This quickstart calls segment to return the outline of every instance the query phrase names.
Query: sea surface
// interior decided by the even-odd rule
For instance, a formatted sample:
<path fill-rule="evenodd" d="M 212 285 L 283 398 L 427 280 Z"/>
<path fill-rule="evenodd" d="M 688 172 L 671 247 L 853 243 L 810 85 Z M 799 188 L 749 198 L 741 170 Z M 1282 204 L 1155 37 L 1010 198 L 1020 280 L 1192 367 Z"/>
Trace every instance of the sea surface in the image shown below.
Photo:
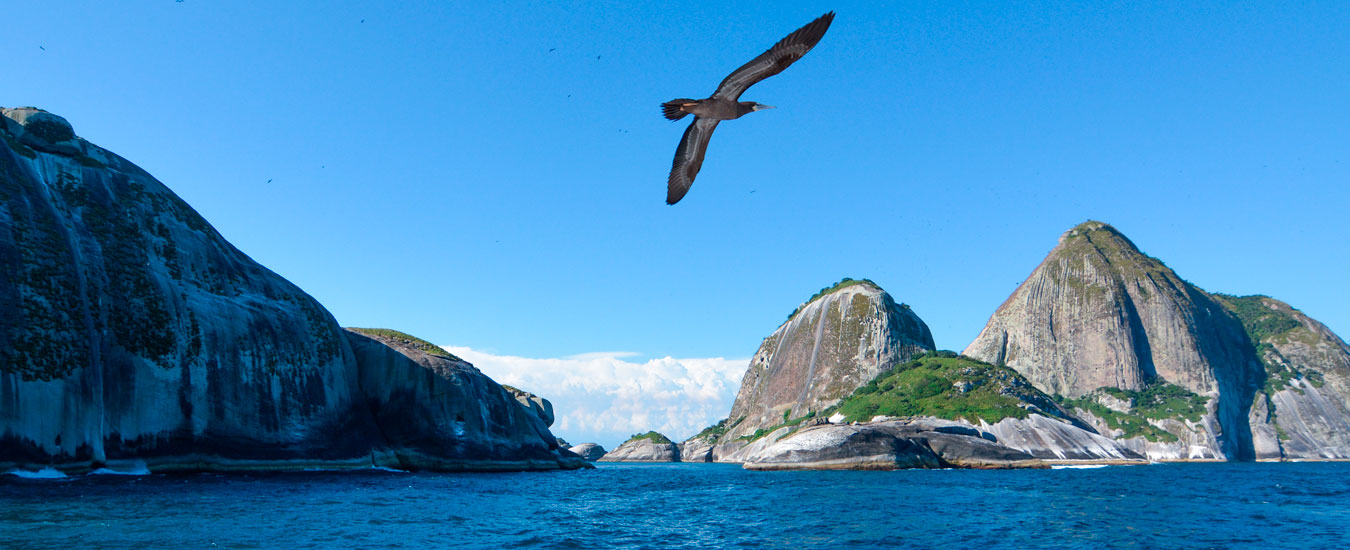
<path fill-rule="evenodd" d="M 599 464 L 596 470 L 551 473 L 457 474 L 365 472 L 247 475 L 135 476 L 97 475 L 59 479 L 27 479 L 0 475 L 0 548 L 249 548 L 288 549 L 483 548 L 955 548 L 971 550 L 1039 548 L 1257 548 L 1340 549 L 1350 544 L 1350 463 L 1216 463 L 1044 470 L 994 471 L 955 470 L 755 472 L 720 464 Z"/>

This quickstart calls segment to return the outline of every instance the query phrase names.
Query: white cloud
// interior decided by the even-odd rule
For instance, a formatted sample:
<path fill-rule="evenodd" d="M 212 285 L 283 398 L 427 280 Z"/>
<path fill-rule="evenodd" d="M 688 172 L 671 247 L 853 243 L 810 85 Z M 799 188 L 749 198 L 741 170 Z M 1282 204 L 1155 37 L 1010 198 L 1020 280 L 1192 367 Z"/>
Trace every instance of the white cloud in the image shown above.
<path fill-rule="evenodd" d="M 700 358 L 686 359 L 666 357 L 640 363 L 623 360 L 638 354 L 630 352 L 600 352 L 580 354 L 562 358 L 530 358 L 496 355 L 465 347 L 445 346 L 448 351 L 472 363 L 499 383 L 511 385 L 544 397 L 553 404 L 556 419 L 550 431 L 574 444 L 593 441 L 610 450 L 634 433 L 656 430 L 678 442 L 728 415 L 749 359 Z"/>

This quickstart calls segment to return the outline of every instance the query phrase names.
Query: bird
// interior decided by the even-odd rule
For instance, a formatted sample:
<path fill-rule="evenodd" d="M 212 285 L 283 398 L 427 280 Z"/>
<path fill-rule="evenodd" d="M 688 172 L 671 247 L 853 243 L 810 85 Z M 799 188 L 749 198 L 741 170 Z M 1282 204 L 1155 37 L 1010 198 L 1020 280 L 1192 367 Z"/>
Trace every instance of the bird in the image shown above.
<path fill-rule="evenodd" d="M 675 99 L 661 104 L 664 117 L 674 122 L 692 113 L 695 117 L 686 130 L 676 151 L 667 186 L 667 205 L 676 204 L 686 195 L 702 165 L 711 134 L 720 121 L 736 119 L 748 113 L 775 107 L 738 99 L 751 86 L 782 71 L 809 52 L 821 39 L 834 19 L 835 14 L 832 10 L 789 34 L 765 52 L 730 73 L 718 86 L 713 95 L 705 99 Z"/>

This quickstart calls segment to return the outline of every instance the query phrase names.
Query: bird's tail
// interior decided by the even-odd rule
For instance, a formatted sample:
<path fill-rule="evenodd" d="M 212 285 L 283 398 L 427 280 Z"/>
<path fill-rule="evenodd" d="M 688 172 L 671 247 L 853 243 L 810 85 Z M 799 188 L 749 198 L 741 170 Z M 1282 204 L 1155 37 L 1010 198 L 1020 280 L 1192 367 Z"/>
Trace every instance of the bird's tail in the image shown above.
<path fill-rule="evenodd" d="M 683 105 L 696 103 L 696 100 L 682 98 L 669 101 L 662 104 L 662 110 L 664 117 L 670 120 L 678 120 L 689 114 L 681 109 Z"/>

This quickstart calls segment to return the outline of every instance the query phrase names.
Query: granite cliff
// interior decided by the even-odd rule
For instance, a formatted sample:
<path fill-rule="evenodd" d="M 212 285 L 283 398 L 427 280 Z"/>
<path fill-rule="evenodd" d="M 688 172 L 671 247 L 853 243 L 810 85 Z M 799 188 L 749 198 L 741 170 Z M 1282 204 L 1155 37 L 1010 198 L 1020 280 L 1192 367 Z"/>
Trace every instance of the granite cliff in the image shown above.
<path fill-rule="evenodd" d="M 1215 298 L 1240 319 L 1266 372 L 1266 381 L 1254 399 L 1250 416 L 1258 459 L 1350 459 L 1350 346 L 1325 326 L 1284 302 L 1265 296 L 1235 296 L 1216 294 Z"/>
<path fill-rule="evenodd" d="M 764 340 L 750 362 L 728 418 L 717 431 L 715 440 L 707 433 L 696 436 L 684 444 L 697 450 L 698 460 L 737 460 L 731 456 L 743 449 L 750 438 L 776 440 L 797 425 L 838 402 L 884 369 L 934 347 L 932 336 L 927 326 L 907 305 L 897 304 L 890 295 L 870 281 L 845 280 L 824 289 L 795 310 L 783 324 Z"/>
<path fill-rule="evenodd" d="M 1184 281 L 1161 262 L 1142 253 L 1123 234 L 1102 222 L 1087 222 L 1069 230 L 1035 271 L 995 312 L 980 335 L 964 350 L 966 355 L 1016 369 L 1044 392 L 1055 394 L 1074 415 L 1138 453 L 1157 460 L 1231 460 L 1346 457 L 1349 430 L 1347 371 L 1350 359 L 1345 343 L 1317 322 L 1277 300 L 1259 296 L 1239 297 L 1211 294 Z"/>
<path fill-rule="evenodd" d="M 3 109 L 0 128 L 0 469 L 54 467 L 74 473 L 104 466 L 169 471 L 381 466 L 454 470 L 576 468 L 585 463 L 559 448 L 542 420 L 469 364 L 376 335 L 345 332 L 322 306 L 303 291 L 238 251 L 168 188 L 134 164 L 77 136 L 66 120 L 37 108 Z"/>
<path fill-rule="evenodd" d="M 802 306 L 760 346 L 747 371 L 729 417 L 680 444 L 681 460 L 696 462 L 740 462 L 758 468 L 880 468 L 972 464 L 988 458 L 994 464 L 1029 466 L 1028 459 L 1115 461 L 1136 461 L 1142 457 L 1092 430 L 1015 371 L 932 349 L 932 338 L 925 324 L 908 308 L 897 304 L 873 282 L 847 280 L 825 289 Z M 936 438 L 971 436 L 982 441 L 965 446 L 965 459 L 944 459 L 913 432 L 932 432 L 935 427 L 954 432 Z M 853 451 L 821 447 L 827 441 L 836 441 L 868 456 L 849 457 Z M 844 427 L 888 423 L 885 429 Z M 816 434 L 799 441 L 797 433 Z"/>

